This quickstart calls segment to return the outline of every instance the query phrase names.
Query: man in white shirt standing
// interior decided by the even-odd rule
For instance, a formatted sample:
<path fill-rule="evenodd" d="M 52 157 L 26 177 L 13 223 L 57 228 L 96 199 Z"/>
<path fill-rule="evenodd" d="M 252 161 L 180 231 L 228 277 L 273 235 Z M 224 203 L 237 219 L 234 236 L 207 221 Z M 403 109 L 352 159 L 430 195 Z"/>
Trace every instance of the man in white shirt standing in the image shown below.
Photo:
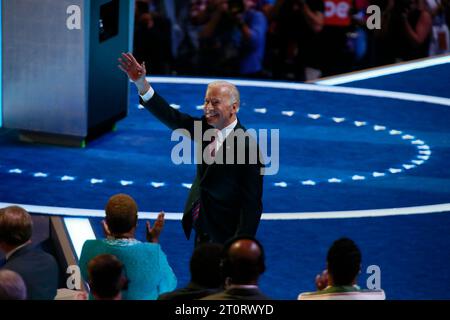
<path fill-rule="evenodd" d="M 200 118 L 196 118 L 172 108 L 162 97 L 157 94 L 146 79 L 146 73 L 145 64 L 139 64 L 130 53 L 123 53 L 119 61 L 119 67 L 135 84 L 139 92 L 141 104 L 163 123 L 172 130 L 183 129 L 187 131 L 192 139 L 197 138 L 195 133 L 200 125 L 202 136 L 198 141 L 204 158 L 197 166 L 197 173 L 185 206 L 182 222 L 183 228 L 188 240 L 193 228 L 196 232 L 195 243 L 210 242 L 224 243 L 230 238 L 241 235 L 255 236 L 262 212 L 263 166 L 256 141 L 245 133 L 246 129 L 241 125 L 237 117 L 240 103 L 240 97 L 237 88 L 231 83 L 224 81 L 217 81 L 209 84 L 206 92 L 204 104 L 204 115 Z"/>

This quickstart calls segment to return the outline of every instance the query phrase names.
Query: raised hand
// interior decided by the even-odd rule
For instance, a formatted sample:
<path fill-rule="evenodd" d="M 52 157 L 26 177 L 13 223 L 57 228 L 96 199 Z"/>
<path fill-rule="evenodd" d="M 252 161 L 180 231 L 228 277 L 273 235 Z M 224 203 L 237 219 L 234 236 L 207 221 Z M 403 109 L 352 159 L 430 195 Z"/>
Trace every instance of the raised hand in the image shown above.
<path fill-rule="evenodd" d="M 123 53 L 122 52 L 121 57 L 118 58 L 119 63 L 118 67 L 125 73 L 127 74 L 131 81 L 136 82 L 145 80 L 146 73 L 145 62 L 143 62 L 141 66 L 137 61 L 131 53 Z"/>
<path fill-rule="evenodd" d="M 138 63 L 131 53 L 122 53 L 121 57 L 118 59 L 119 63 L 118 67 L 125 73 L 126 73 L 130 80 L 134 82 L 138 90 L 140 95 L 144 94 L 150 89 L 150 85 L 147 81 L 145 77 L 146 77 L 146 73 L 145 62 L 142 63 L 142 65 Z"/>
<path fill-rule="evenodd" d="M 160 212 L 154 224 L 153 229 L 151 226 L 150 221 L 147 221 L 146 226 L 146 233 L 147 241 L 149 242 L 158 243 L 160 234 L 164 226 L 164 212 Z"/>

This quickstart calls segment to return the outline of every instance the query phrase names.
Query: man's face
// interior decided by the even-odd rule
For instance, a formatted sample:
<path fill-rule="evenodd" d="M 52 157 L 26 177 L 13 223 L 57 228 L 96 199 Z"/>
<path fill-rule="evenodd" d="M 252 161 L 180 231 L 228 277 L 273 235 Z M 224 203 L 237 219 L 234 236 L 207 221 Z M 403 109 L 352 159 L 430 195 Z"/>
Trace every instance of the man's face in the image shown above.
<path fill-rule="evenodd" d="M 232 123 L 235 119 L 235 117 L 237 110 L 237 103 L 231 104 L 231 98 L 229 92 L 229 88 L 222 86 L 214 86 L 209 88 L 206 93 L 204 107 L 204 114 L 209 125 L 210 125 L 220 130 Z"/>

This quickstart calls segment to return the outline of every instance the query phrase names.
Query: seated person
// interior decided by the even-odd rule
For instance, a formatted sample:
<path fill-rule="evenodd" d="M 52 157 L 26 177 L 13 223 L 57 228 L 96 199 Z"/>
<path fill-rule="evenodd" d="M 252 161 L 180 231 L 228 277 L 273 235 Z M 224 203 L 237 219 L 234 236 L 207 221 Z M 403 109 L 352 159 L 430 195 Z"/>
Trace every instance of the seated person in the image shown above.
<path fill-rule="evenodd" d="M 88 268 L 89 286 L 91 293 L 95 300 L 122 300 L 122 290 L 127 290 L 128 280 L 125 274 L 124 265 L 115 256 L 108 254 L 103 254 L 92 259 L 88 264 Z"/>
<path fill-rule="evenodd" d="M 223 246 L 221 244 L 205 243 L 196 247 L 190 261 L 190 266 L 191 280 L 187 286 L 168 293 L 163 294 L 158 297 L 158 300 L 172 300 L 177 301 L 199 299 L 208 295 L 210 295 L 219 291 L 222 284 L 220 270 L 220 263 Z"/>
<path fill-rule="evenodd" d="M 154 300 L 162 293 L 174 290 L 177 284 L 177 280 L 165 254 L 158 243 L 158 239 L 164 224 L 164 214 L 160 212 L 153 228 L 147 223 L 147 244 L 135 239 L 135 234 L 138 218 L 138 209 L 134 199 L 125 194 L 118 194 L 111 197 L 106 206 L 106 219 L 102 223 L 107 238 L 102 240 L 89 240 L 84 243 L 79 262 L 81 272 L 84 279 L 88 280 L 88 264 L 91 259 L 101 254 L 111 254 L 117 257 L 125 266 L 129 283 L 127 291 L 122 292 L 122 300 Z"/>
<path fill-rule="evenodd" d="M 200 300 L 271 300 L 259 288 L 258 284 L 260 276 L 265 272 L 265 259 L 264 250 L 260 242 L 253 237 L 244 235 L 233 238 L 226 243 L 224 247 L 221 265 L 223 279 L 225 286 L 225 290 L 208 296 Z"/>
<path fill-rule="evenodd" d="M 31 217 L 26 210 L 18 206 L 10 206 L 0 210 L 0 250 L 4 252 L 6 256 L 6 262 L 1 269 L 7 269 L 18 273 L 24 281 L 26 286 L 28 295 L 27 298 L 33 300 L 52 300 L 56 296 L 59 276 L 59 269 L 55 258 L 51 255 L 41 250 L 34 248 L 31 243 L 31 238 L 33 229 L 33 225 Z"/>
<path fill-rule="evenodd" d="M 4 270 L 0 270 L 0 300 L 25 300 L 27 297 L 27 293 L 25 284 L 21 276 L 15 272 L 10 270 L 2 269 Z"/>
<path fill-rule="evenodd" d="M 357 285 L 357 277 L 360 272 L 361 264 L 361 253 L 359 249 L 353 241 L 347 238 L 342 238 L 335 241 L 328 252 L 327 259 L 327 269 L 320 275 L 316 275 L 316 284 L 318 291 L 314 292 L 301 293 L 298 297 L 298 300 L 385 300 L 385 294 L 383 290 L 362 290 Z"/>

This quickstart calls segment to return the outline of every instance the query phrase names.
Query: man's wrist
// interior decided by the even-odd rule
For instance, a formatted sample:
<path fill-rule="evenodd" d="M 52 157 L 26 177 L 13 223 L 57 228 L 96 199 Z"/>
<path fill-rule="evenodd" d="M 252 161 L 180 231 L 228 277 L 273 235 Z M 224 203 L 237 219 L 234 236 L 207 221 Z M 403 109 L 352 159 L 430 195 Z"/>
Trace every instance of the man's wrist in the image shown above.
<path fill-rule="evenodd" d="M 137 86 L 138 91 L 141 96 L 148 92 L 150 88 L 150 84 L 148 82 L 145 78 L 141 79 L 140 79 L 135 82 L 136 88 Z"/>
<path fill-rule="evenodd" d="M 154 91 L 152 87 L 149 84 L 147 90 L 139 91 L 139 94 L 142 100 L 145 102 L 149 101 L 153 96 L 154 95 Z"/>

